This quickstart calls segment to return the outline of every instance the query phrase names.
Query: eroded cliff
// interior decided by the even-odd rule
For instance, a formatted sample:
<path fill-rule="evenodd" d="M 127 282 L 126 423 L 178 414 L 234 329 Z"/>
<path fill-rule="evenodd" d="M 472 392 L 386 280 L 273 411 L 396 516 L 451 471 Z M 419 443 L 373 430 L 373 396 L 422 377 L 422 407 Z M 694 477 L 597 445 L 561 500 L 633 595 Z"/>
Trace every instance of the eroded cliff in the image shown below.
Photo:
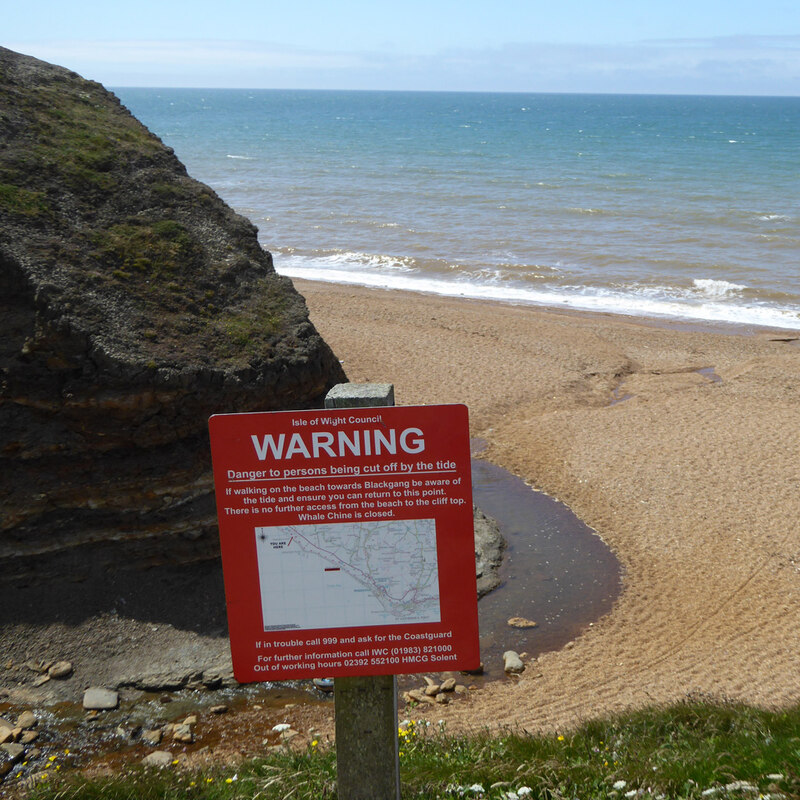
<path fill-rule="evenodd" d="M 288 281 L 274 272 L 270 255 L 259 246 L 254 226 L 231 210 L 210 188 L 192 179 L 172 151 L 146 129 L 103 87 L 61 68 L 0 48 L 0 467 L 2 471 L 0 541 L 3 580 L 20 584 L 73 570 L 78 580 L 89 547 L 112 563 L 159 563 L 215 556 L 218 547 L 207 435 L 207 417 L 216 412 L 299 408 L 319 405 L 329 386 L 346 379 L 338 361 L 309 321 L 305 303 Z"/>

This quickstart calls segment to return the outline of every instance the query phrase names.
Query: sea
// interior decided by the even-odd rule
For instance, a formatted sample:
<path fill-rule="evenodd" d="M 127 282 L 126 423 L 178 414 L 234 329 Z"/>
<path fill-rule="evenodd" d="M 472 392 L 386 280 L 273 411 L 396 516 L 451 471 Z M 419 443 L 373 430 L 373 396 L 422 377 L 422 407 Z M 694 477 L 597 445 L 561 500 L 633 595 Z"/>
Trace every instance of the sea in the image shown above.
<path fill-rule="evenodd" d="M 800 97 L 688 96 L 117 88 L 122 103 L 179 155 L 192 176 L 206 183 L 258 227 L 260 243 L 273 254 L 276 271 L 290 277 L 523 304 L 703 323 L 800 329 Z"/>

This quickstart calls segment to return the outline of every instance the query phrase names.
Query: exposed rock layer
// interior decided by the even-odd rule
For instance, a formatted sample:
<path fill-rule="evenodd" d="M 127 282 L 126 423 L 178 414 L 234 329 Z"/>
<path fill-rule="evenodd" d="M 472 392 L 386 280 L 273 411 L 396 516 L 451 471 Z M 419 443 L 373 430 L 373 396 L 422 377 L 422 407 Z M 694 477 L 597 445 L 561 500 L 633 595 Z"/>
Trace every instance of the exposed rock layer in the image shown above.
<path fill-rule="evenodd" d="M 346 379 L 336 358 L 310 323 L 304 302 L 288 281 L 274 272 L 270 255 L 259 246 L 254 226 L 231 210 L 210 188 L 190 178 L 174 153 L 130 115 L 113 94 L 71 72 L 0 48 L 0 455 L 2 520 L 0 527 L 1 580 L 24 581 L 81 564 L 83 547 L 100 542 L 110 565 L 192 560 L 215 555 L 218 547 L 206 423 L 212 412 L 314 407 L 331 385 Z"/>

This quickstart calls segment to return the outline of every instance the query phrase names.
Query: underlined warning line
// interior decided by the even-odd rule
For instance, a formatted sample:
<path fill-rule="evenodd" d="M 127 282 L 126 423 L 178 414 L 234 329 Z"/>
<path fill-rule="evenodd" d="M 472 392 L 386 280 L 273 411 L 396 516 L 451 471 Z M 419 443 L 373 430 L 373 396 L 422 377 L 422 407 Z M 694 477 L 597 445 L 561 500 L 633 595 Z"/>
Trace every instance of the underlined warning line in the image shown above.
<path fill-rule="evenodd" d="M 244 483 L 273 482 L 275 481 L 288 482 L 304 481 L 305 480 L 318 481 L 322 479 L 337 480 L 342 480 L 355 478 L 374 479 L 393 477 L 403 477 L 417 475 L 455 474 L 459 471 L 456 469 L 447 469 L 443 470 L 434 470 L 407 472 L 391 472 L 348 474 L 336 475 L 294 476 L 287 477 L 266 478 L 246 478 L 228 479 L 227 484 Z"/>

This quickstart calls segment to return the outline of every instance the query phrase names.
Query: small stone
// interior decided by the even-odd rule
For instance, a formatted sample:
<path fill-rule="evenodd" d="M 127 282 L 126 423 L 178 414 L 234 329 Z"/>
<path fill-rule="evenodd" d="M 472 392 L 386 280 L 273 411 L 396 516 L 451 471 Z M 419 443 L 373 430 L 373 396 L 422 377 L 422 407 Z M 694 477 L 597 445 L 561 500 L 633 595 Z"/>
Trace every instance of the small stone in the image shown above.
<path fill-rule="evenodd" d="M 35 680 L 33 684 L 34 687 L 38 687 L 43 685 L 51 680 L 50 676 L 47 674 L 42 675 Z"/>
<path fill-rule="evenodd" d="M 33 730 L 27 730 L 22 733 L 19 739 L 20 744 L 25 745 L 31 744 L 33 742 L 38 738 L 40 732 Z"/>
<path fill-rule="evenodd" d="M 172 731 L 172 740 L 182 743 L 192 743 L 194 740 L 194 735 L 191 726 L 186 724 L 177 724 Z"/>
<path fill-rule="evenodd" d="M 455 678 L 449 678 L 441 683 L 440 690 L 443 692 L 450 692 L 454 691 L 456 686 L 456 682 Z"/>
<path fill-rule="evenodd" d="M 170 766 L 175 759 L 170 751 L 154 751 L 143 758 L 141 762 L 143 766 L 162 768 Z"/>
<path fill-rule="evenodd" d="M 450 699 L 451 699 L 449 694 L 443 692 L 439 692 L 434 698 L 436 703 L 441 704 L 446 704 L 450 703 Z"/>
<path fill-rule="evenodd" d="M 421 690 L 413 689 L 415 690 L 411 690 L 407 693 L 412 700 L 419 703 L 425 703 L 434 704 L 435 700 L 431 697 L 426 694 Z"/>
<path fill-rule="evenodd" d="M 1 749 L 14 764 L 24 756 L 25 748 L 22 744 L 14 743 L 6 743 L 1 745 L 0 746 L 0 751 Z"/>
<path fill-rule="evenodd" d="M 457 684 L 454 689 L 455 694 L 468 694 L 469 690 L 465 685 L 461 684 Z"/>
<path fill-rule="evenodd" d="M 512 674 L 518 674 L 524 671 L 525 667 L 518 654 L 514 651 L 509 650 L 504 652 L 503 656 L 504 666 L 504 672 Z"/>
<path fill-rule="evenodd" d="M 160 744 L 163 737 L 163 733 L 161 729 L 144 730 L 141 735 L 141 741 L 146 744 L 152 746 L 156 746 Z"/>
<path fill-rule="evenodd" d="M 0 716 L 0 730 L 6 729 L 10 730 L 15 727 L 10 721 Z"/>
<path fill-rule="evenodd" d="M 13 741 L 16 736 L 13 728 L 0 728 L 0 745 L 1 745 L 7 742 Z"/>
<path fill-rule="evenodd" d="M 433 696 L 437 695 L 440 691 L 440 686 L 437 684 L 429 684 L 422 690 L 426 696 Z"/>
<path fill-rule="evenodd" d="M 85 691 L 83 699 L 83 708 L 89 710 L 104 710 L 115 709 L 119 703 L 119 694 L 115 691 L 100 687 L 91 687 Z"/>
<path fill-rule="evenodd" d="M 518 628 L 530 628 L 537 627 L 538 623 L 529 619 L 521 617 L 513 617 L 507 620 L 508 626 Z"/>
<path fill-rule="evenodd" d="M 69 677 L 73 671 L 73 666 L 71 662 L 67 661 L 59 661 L 50 666 L 47 673 L 50 678 L 55 679 L 61 679 Z"/>
<path fill-rule="evenodd" d="M 195 715 L 189 715 L 184 719 L 183 724 L 190 726 L 195 726 L 198 721 L 198 717 Z"/>
<path fill-rule="evenodd" d="M 435 681 L 431 678 L 426 675 L 422 677 L 425 681 L 427 686 L 432 686 L 437 685 Z"/>
<path fill-rule="evenodd" d="M 209 709 L 209 713 L 217 715 L 227 713 L 229 709 L 227 705 L 222 704 L 218 705 L 212 706 Z"/>
<path fill-rule="evenodd" d="M 28 730 L 36 726 L 38 721 L 34 713 L 30 710 L 26 710 L 19 715 L 16 723 L 16 727 L 22 730 Z"/>
<path fill-rule="evenodd" d="M 216 689 L 220 687 L 222 683 L 222 677 L 217 673 L 210 673 L 208 674 L 204 674 L 203 680 L 203 684 L 207 689 L 211 690 Z"/>

